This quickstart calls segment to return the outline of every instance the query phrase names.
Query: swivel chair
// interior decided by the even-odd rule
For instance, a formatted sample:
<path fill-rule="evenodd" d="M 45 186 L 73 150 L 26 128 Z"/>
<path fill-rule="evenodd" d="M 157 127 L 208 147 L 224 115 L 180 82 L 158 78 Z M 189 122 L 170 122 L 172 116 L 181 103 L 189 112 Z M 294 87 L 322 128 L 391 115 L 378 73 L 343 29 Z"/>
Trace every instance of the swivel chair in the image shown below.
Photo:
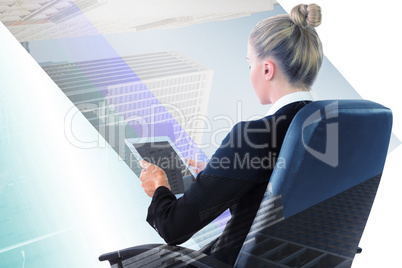
<path fill-rule="evenodd" d="M 389 144 L 392 125 L 392 114 L 389 109 L 373 102 L 362 100 L 328 100 L 312 102 L 300 110 L 292 121 L 285 138 L 274 170 L 259 209 L 236 261 L 235 267 L 350 267 L 356 253 L 361 251 L 358 245 L 371 209 L 381 177 Z M 99 257 L 100 261 L 108 260 L 112 268 L 129 267 L 231 267 L 200 252 L 177 246 L 156 244 L 140 246 L 104 254 Z"/>

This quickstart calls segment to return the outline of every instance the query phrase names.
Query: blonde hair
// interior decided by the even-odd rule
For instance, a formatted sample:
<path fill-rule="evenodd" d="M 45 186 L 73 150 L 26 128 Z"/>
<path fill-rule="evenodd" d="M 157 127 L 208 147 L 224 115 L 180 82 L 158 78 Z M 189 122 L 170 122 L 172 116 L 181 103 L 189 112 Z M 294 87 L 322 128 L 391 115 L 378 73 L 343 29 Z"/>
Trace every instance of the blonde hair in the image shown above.
<path fill-rule="evenodd" d="M 296 6 L 291 10 L 290 15 L 280 15 L 265 19 L 260 22 L 255 26 L 250 35 L 250 42 L 260 61 L 272 57 L 276 60 L 282 70 L 287 77 L 289 82 L 294 86 L 309 90 L 315 79 L 321 66 L 323 58 L 322 45 L 317 33 L 314 28 L 321 24 L 321 8 L 315 4 L 305 5 L 301 4 Z"/>

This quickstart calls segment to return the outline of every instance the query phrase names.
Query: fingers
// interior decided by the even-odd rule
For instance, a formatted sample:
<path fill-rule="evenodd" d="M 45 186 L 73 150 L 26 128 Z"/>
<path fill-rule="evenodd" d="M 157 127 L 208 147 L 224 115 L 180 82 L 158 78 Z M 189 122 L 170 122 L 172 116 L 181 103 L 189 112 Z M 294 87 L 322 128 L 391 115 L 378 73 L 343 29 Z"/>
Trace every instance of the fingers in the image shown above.
<path fill-rule="evenodd" d="M 144 160 L 139 161 L 139 163 L 142 168 L 142 170 L 139 178 L 141 182 L 141 186 L 142 186 L 146 194 L 151 197 L 153 196 L 156 189 L 160 186 L 164 186 L 170 189 L 170 187 L 165 171 L 157 166 Z"/>
<path fill-rule="evenodd" d="M 199 168 L 198 163 L 198 161 L 190 159 L 186 159 L 187 163 L 192 167 L 195 169 L 198 169 Z"/>
<path fill-rule="evenodd" d="M 155 191 L 155 187 L 151 185 L 149 184 L 151 183 L 142 183 L 141 186 L 143 187 L 144 191 L 147 195 L 151 197 L 153 196 Z"/>
<path fill-rule="evenodd" d="M 140 160 L 139 162 L 140 166 L 144 169 L 142 170 L 148 171 L 146 170 L 151 170 L 152 175 L 154 173 L 155 173 L 158 168 L 157 166 L 144 160 Z"/>
<path fill-rule="evenodd" d="M 142 171 L 141 171 L 139 179 L 142 181 L 143 181 L 145 177 L 146 169 L 142 169 Z"/>
<path fill-rule="evenodd" d="M 142 181 L 141 186 L 145 189 L 143 190 L 155 188 L 154 183 L 149 181 Z"/>
<path fill-rule="evenodd" d="M 152 166 L 152 164 L 144 160 L 140 160 L 139 163 L 140 166 L 144 169 L 146 169 L 150 167 L 151 164 Z"/>
<path fill-rule="evenodd" d="M 148 196 L 153 197 L 156 187 L 155 189 L 155 182 L 152 180 L 151 180 L 145 176 L 142 176 L 141 174 L 140 178 L 141 182 L 141 186 L 144 190 L 144 191 Z"/>
<path fill-rule="evenodd" d="M 155 191 L 154 190 L 144 189 L 144 191 L 149 197 L 153 197 Z"/>
<path fill-rule="evenodd" d="M 196 174 L 200 173 L 203 169 L 204 170 L 208 163 L 204 162 L 191 159 L 186 159 L 186 160 L 188 163 L 193 169 Z"/>
<path fill-rule="evenodd" d="M 185 160 L 189 163 L 188 164 L 194 167 L 201 168 L 206 168 L 204 167 L 208 164 L 205 162 L 199 161 L 197 160 L 187 159 Z"/>

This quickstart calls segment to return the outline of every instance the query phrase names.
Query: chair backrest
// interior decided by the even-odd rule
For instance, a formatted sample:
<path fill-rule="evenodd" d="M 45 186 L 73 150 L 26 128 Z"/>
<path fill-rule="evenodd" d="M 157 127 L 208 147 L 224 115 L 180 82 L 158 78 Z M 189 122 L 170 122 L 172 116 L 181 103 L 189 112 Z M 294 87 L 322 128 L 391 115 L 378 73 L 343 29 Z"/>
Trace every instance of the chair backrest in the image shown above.
<path fill-rule="evenodd" d="M 390 109 L 373 102 L 362 100 L 329 100 L 313 102 L 300 110 L 291 123 L 282 146 L 278 159 L 259 210 L 236 262 L 236 267 L 264 267 L 268 266 L 279 267 L 313 267 L 318 263 L 323 267 L 337 265 L 344 267 L 350 266 L 357 248 L 374 199 L 384 165 L 389 143 L 392 125 L 392 114 Z"/>

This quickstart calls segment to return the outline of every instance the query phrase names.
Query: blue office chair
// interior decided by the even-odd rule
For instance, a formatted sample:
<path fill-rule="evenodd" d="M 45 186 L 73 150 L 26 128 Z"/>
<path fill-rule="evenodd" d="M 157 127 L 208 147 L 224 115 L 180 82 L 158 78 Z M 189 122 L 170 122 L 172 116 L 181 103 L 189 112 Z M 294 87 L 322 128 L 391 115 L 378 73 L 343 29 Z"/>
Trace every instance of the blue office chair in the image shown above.
<path fill-rule="evenodd" d="M 313 102 L 301 109 L 293 120 L 288 130 L 262 202 L 246 239 L 235 263 L 235 267 L 350 267 L 356 253 L 361 251 L 358 245 L 373 203 L 382 173 L 388 148 L 392 125 L 392 114 L 390 110 L 376 103 L 363 100 L 329 100 Z M 144 245 L 101 255 L 98 260 L 108 260 L 113 268 L 129 267 L 231 267 L 200 252 L 176 246 L 160 245 Z"/>

